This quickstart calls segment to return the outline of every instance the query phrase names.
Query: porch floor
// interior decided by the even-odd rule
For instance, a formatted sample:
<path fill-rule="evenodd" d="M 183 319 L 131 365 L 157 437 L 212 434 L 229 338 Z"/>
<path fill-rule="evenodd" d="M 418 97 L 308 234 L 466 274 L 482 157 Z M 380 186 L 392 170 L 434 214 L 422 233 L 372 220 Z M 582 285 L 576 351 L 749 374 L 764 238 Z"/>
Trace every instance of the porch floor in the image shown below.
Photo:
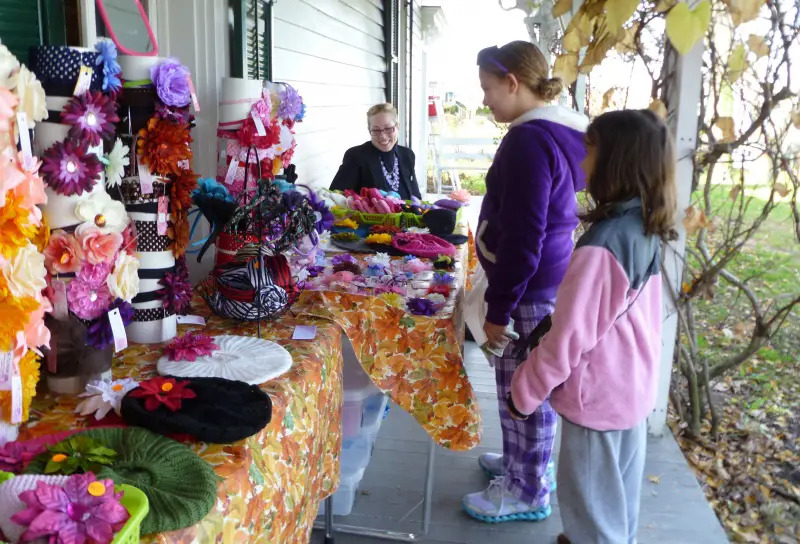
<path fill-rule="evenodd" d="M 482 544 L 551 544 L 562 529 L 556 495 L 552 497 L 554 515 L 542 522 L 512 522 L 490 525 L 474 521 L 461 511 L 461 496 L 486 488 L 487 480 L 477 465 L 477 456 L 484 452 L 500 450 L 502 445 L 500 424 L 497 412 L 494 373 L 476 344 L 468 342 L 465 348 L 465 363 L 480 403 L 483 416 L 483 438 L 479 446 L 468 452 L 454 452 L 437 447 L 431 525 L 428 533 L 418 540 L 425 543 Z M 422 507 L 413 508 L 422 500 L 428 444 L 427 435 L 405 411 L 393 405 L 380 430 L 372 458 L 360 485 L 352 515 L 345 517 L 334 517 L 334 523 L 421 534 Z M 668 434 L 663 437 L 649 439 L 640 520 L 639 543 L 715 544 L 728 542 L 724 532 L 672 436 Z M 335 544 L 362 544 L 380 542 L 375 538 L 336 534 Z M 320 544 L 324 541 L 321 531 L 315 531 L 311 543 Z M 558 458 L 558 439 L 555 454 Z"/>

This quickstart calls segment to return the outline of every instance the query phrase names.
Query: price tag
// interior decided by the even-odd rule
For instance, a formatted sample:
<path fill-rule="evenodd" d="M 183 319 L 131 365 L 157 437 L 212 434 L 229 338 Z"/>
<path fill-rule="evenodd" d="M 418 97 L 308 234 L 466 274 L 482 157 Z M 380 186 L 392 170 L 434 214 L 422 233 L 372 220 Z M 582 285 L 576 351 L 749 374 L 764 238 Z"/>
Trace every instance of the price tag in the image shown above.
<path fill-rule="evenodd" d="M 153 179 L 152 175 L 147 166 L 143 164 L 139 164 L 138 169 L 138 173 L 140 182 L 141 192 L 144 195 L 148 195 L 153 193 Z"/>
<path fill-rule="evenodd" d="M 227 159 L 227 145 L 223 145 L 222 141 L 221 143 L 220 141 L 219 147 L 219 151 L 218 164 L 223 165 L 226 163 Z"/>
<path fill-rule="evenodd" d="M 21 378 L 18 367 L 15 364 L 15 371 L 12 377 L 11 386 L 11 424 L 18 424 L 22 422 L 23 410 L 23 398 Z"/>
<path fill-rule="evenodd" d="M 108 315 L 114 339 L 115 352 L 118 352 L 124 349 L 128 346 L 127 338 L 125 328 L 118 308 L 114 308 L 108 312 Z"/>
<path fill-rule="evenodd" d="M 68 307 L 66 293 L 66 284 L 63 280 L 57 279 L 53 279 L 51 283 L 54 292 L 53 299 L 53 317 L 57 320 L 62 321 L 68 319 Z"/>
<path fill-rule="evenodd" d="M 184 159 L 180 161 L 179 160 L 178 165 L 182 170 L 187 171 L 185 170 L 190 170 L 191 166 L 190 167 L 190 162 L 188 159 Z"/>
<path fill-rule="evenodd" d="M 200 107 L 198 99 L 192 79 L 190 74 L 187 74 L 186 77 L 189 88 L 193 106 L 196 112 L 200 112 Z"/>
<path fill-rule="evenodd" d="M 167 231 L 168 211 L 168 198 L 163 196 L 158 198 L 157 233 L 160 235 L 166 235 Z"/>
<path fill-rule="evenodd" d="M 236 157 L 232 157 L 228 167 L 228 169 L 224 180 L 227 185 L 231 185 L 234 181 L 239 162 Z"/>
<path fill-rule="evenodd" d="M 192 324 L 196 325 L 205 326 L 206 322 L 202 316 L 194 315 L 177 315 L 177 324 Z"/>
<path fill-rule="evenodd" d="M 262 120 L 256 111 L 251 111 L 251 117 L 254 122 L 256 130 L 258 136 L 266 136 L 266 131 Z"/>
<path fill-rule="evenodd" d="M 80 68 L 79 76 L 74 89 L 73 94 L 74 96 L 78 96 L 83 94 L 89 90 L 91 85 L 91 81 L 93 73 L 93 69 L 88 66 L 82 65 Z"/>
<path fill-rule="evenodd" d="M 19 135 L 19 139 L 22 151 L 24 164 L 22 165 L 27 169 L 31 163 L 33 158 L 28 124 L 26 114 L 23 110 L 17 113 L 17 123 Z"/>
<path fill-rule="evenodd" d="M 57 358 L 58 348 L 57 350 L 58 339 L 57 335 L 53 334 L 50 341 L 50 347 L 49 351 L 47 355 L 47 371 L 54 375 L 57 371 L 58 356 Z"/>
<path fill-rule="evenodd" d="M 316 326 L 312 325 L 309 326 L 305 325 L 299 325 L 295 327 L 294 332 L 292 338 L 294 340 L 311 340 L 315 338 L 316 334 Z"/>
<path fill-rule="evenodd" d="M 0 353 L 0 391 L 10 390 L 12 386 L 13 366 L 13 354 L 9 352 Z"/>

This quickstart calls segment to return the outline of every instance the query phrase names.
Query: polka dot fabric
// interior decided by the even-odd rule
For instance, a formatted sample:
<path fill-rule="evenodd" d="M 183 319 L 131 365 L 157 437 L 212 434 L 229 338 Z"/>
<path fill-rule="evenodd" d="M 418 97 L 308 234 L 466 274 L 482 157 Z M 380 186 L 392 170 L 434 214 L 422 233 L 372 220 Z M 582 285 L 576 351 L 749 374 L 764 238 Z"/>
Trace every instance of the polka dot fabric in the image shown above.
<path fill-rule="evenodd" d="M 42 45 L 30 49 L 29 67 L 41 82 L 47 95 L 71 96 L 78 78 L 82 64 L 91 67 L 93 71 L 90 89 L 96 91 L 102 91 L 103 78 L 102 69 L 95 64 L 99 53 L 92 51 L 81 51 L 75 48 L 67 46 Z"/>
<path fill-rule="evenodd" d="M 145 322 L 161 320 L 171 316 L 174 313 L 162 308 L 154 308 L 150 309 L 134 309 L 134 322 Z"/>
<path fill-rule="evenodd" d="M 157 231 L 157 221 L 134 221 L 137 235 L 137 250 L 140 252 L 157 252 L 169 250 L 169 245 L 171 241 L 169 237 L 165 235 L 159 235 Z"/>

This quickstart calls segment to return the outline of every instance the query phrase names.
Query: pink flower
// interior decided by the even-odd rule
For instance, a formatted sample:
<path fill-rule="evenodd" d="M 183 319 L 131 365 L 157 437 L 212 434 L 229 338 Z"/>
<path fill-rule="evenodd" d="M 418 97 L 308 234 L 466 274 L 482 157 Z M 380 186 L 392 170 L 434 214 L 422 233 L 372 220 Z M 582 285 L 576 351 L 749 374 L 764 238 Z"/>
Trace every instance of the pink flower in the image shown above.
<path fill-rule="evenodd" d="M 0 87 L 0 132 L 10 132 L 10 119 L 13 119 L 14 113 L 14 109 L 18 102 L 17 96 L 8 89 L 4 87 Z"/>
<path fill-rule="evenodd" d="M 110 265 L 102 263 L 95 265 L 85 264 L 70 283 L 67 289 L 67 300 L 71 311 L 80 318 L 90 320 L 100 317 L 114 300 L 106 284 L 106 279 L 110 271 Z"/>
<path fill-rule="evenodd" d="M 52 275 L 78 272 L 80 268 L 83 255 L 80 245 L 73 235 L 61 230 L 57 230 L 52 233 L 47 246 L 44 251 L 46 268 Z"/>
<path fill-rule="evenodd" d="M 120 233 L 112 232 L 107 233 L 90 223 L 83 223 L 75 230 L 75 235 L 86 259 L 91 264 L 110 263 L 114 261 L 116 255 L 123 241 L 123 237 Z"/>
<path fill-rule="evenodd" d="M 171 361 L 190 361 L 194 362 L 198 356 L 207 356 L 219 349 L 218 345 L 214 343 L 212 337 L 201 333 L 190 332 L 182 336 L 175 338 L 165 349 L 164 353 L 169 356 Z"/>
<path fill-rule="evenodd" d="M 14 523 L 28 527 L 20 538 L 20 542 L 27 542 L 41 538 L 49 537 L 49 541 L 64 544 L 108 544 L 129 518 L 129 513 L 121 503 L 122 493 L 115 493 L 113 480 L 97 480 L 93 473 L 71 475 L 63 486 L 47 484 L 39 480 L 35 490 L 24 491 L 18 496 L 28 508 L 13 515 L 11 519 Z"/>
<path fill-rule="evenodd" d="M 20 169 L 11 153 L 3 153 L 0 157 L 0 206 L 5 206 L 5 196 L 7 192 L 13 190 L 25 181 L 25 173 Z"/>
<path fill-rule="evenodd" d="M 22 170 L 24 177 L 23 181 L 16 186 L 13 191 L 16 196 L 22 200 L 22 205 L 31 210 L 38 221 L 41 221 L 41 210 L 36 206 L 47 203 L 47 197 L 44 182 L 38 173 L 41 163 L 36 157 L 32 157 L 26 165 L 22 152 L 18 153 L 18 164 L 22 165 Z"/>
<path fill-rule="evenodd" d="M 127 228 L 122 232 L 122 237 L 121 250 L 125 251 L 129 256 L 135 256 L 137 249 L 136 241 L 136 237 L 134 229 L 134 224 L 132 221 Z"/>
<path fill-rule="evenodd" d="M 26 324 L 24 332 L 27 345 L 33 348 L 41 346 L 45 346 L 49 347 L 51 335 L 49 330 L 44 323 L 44 314 L 52 311 L 52 307 L 50 302 L 46 297 L 42 297 L 41 305 L 31 313 L 28 323 Z"/>

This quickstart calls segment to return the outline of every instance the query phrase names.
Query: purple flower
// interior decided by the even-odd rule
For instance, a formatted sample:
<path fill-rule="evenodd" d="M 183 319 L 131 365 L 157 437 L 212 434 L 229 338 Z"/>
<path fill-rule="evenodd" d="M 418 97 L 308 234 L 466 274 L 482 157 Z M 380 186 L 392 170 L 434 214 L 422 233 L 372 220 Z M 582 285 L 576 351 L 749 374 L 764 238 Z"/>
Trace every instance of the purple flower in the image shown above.
<path fill-rule="evenodd" d="M 87 327 L 87 336 L 86 341 L 87 345 L 97 349 L 102 349 L 113 342 L 114 338 L 108 314 L 108 312 L 104 312 Z M 121 299 L 116 299 L 112 305 L 108 310 L 115 308 L 119 309 L 120 315 L 122 319 L 123 325 L 127 327 L 133 320 L 134 316 L 134 311 L 132 305 Z"/>
<path fill-rule="evenodd" d="M 90 91 L 81 95 L 71 97 L 61 113 L 61 122 L 71 125 L 68 136 L 77 141 L 87 141 L 94 146 L 100 145 L 104 139 L 109 139 L 115 134 L 115 124 L 120 120 L 116 112 L 116 103 L 109 97 L 99 92 Z"/>
<path fill-rule="evenodd" d="M 345 253 L 335 255 L 332 259 L 331 263 L 334 267 L 341 264 L 346 263 L 356 264 L 357 262 L 355 258 L 351 254 Z"/>
<path fill-rule="evenodd" d="M 111 542 L 115 533 L 121 529 L 130 517 L 129 513 L 120 501 L 122 493 L 114 493 L 114 483 L 111 479 L 97 480 L 95 474 L 89 473 L 71 475 L 63 486 L 47 484 L 41 481 L 37 482 L 36 489 L 22 492 L 19 497 L 27 508 L 13 515 L 10 520 L 27 528 L 20 538 L 20 542 L 27 542 L 41 538 L 62 544 L 83 544 L 87 542 L 107 544 Z"/>
<path fill-rule="evenodd" d="M 20 473 L 31 460 L 43 450 L 43 448 L 37 451 L 18 442 L 9 442 L 4 446 L 0 446 L 0 470 L 13 473 Z"/>
<path fill-rule="evenodd" d="M 446 284 L 448 285 L 453 283 L 455 279 L 454 276 L 442 270 L 435 270 L 433 277 L 433 283 L 438 284 Z"/>
<path fill-rule="evenodd" d="M 310 266 L 312 267 L 307 267 L 308 275 L 308 277 L 313 278 L 317 277 L 324 271 L 325 267 L 323 266 Z"/>
<path fill-rule="evenodd" d="M 89 143 L 85 141 L 78 144 L 69 139 L 64 142 L 56 142 L 45 152 L 42 161 L 41 171 L 47 185 L 57 193 L 65 196 L 82 195 L 84 191 L 90 191 L 95 184 L 103 166 L 95 153 L 89 153 Z"/>
<path fill-rule="evenodd" d="M 436 308 L 433 302 L 426 298 L 412 298 L 407 301 L 407 309 L 413 314 L 418 315 L 431 316 L 436 313 Z"/>
<path fill-rule="evenodd" d="M 113 299 L 106 282 L 110 267 L 107 263 L 102 263 L 94 266 L 87 263 L 81 269 L 70 283 L 67 289 L 67 298 L 70 310 L 81 319 L 94 320 L 101 316 L 109 306 Z"/>
<path fill-rule="evenodd" d="M 162 119 L 177 123 L 182 125 L 184 124 L 188 124 L 192 121 L 192 117 L 191 113 L 187 107 L 171 107 L 157 101 L 155 107 L 155 112 L 156 116 Z"/>
<path fill-rule="evenodd" d="M 158 283 L 164 287 L 157 292 L 162 300 L 166 309 L 174 313 L 183 314 L 187 311 L 190 304 L 192 290 L 192 286 L 190 281 L 184 256 L 177 260 L 174 272 L 167 272 Z"/>
<path fill-rule="evenodd" d="M 117 61 L 118 54 L 115 44 L 110 39 L 105 39 L 97 42 L 95 48 L 98 53 L 96 61 L 97 67 L 102 65 L 103 79 L 102 89 L 106 92 L 116 93 L 122 87 L 120 78 L 121 68 Z"/>
<path fill-rule="evenodd" d="M 309 193 L 309 200 L 312 208 L 317 219 L 316 226 L 316 230 L 320 233 L 330 230 L 335 220 L 334 216 L 323 199 L 318 198 L 316 194 L 313 191 Z"/>
<path fill-rule="evenodd" d="M 156 88 L 158 96 L 163 103 L 169 106 L 182 107 L 187 106 L 191 100 L 191 96 L 188 78 L 190 75 L 190 70 L 175 59 L 170 58 L 159 64 L 151 67 L 151 79 Z"/>
<path fill-rule="evenodd" d="M 304 202 L 306 200 L 304 195 L 297 191 L 288 191 L 283 193 L 282 192 L 282 197 L 283 205 L 289 210 L 293 210 L 301 206 Z"/>
<path fill-rule="evenodd" d="M 279 94 L 279 97 L 281 101 L 278 112 L 278 117 L 287 119 L 294 120 L 303 113 L 303 104 L 302 99 L 295 89 L 291 86 L 287 84 Z"/>

